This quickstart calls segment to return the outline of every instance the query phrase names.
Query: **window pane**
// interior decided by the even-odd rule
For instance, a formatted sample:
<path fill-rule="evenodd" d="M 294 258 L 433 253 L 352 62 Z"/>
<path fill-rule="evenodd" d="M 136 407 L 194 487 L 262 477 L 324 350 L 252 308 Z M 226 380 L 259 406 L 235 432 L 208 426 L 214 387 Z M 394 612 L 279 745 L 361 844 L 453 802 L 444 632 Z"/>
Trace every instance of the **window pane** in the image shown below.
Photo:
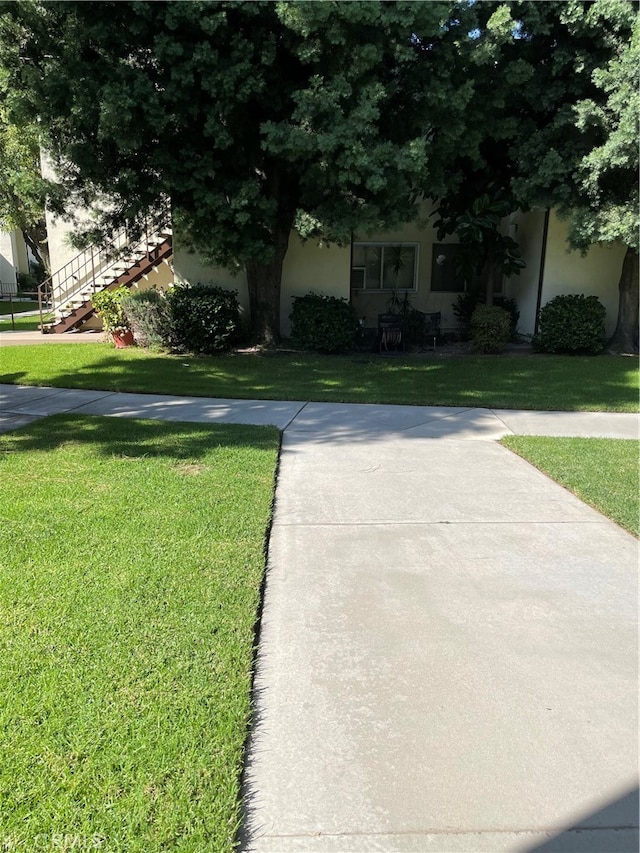
<path fill-rule="evenodd" d="M 372 244 L 354 243 L 352 248 L 351 285 L 354 289 L 365 288 L 369 290 L 415 289 L 417 246 L 408 244 Z"/>
<path fill-rule="evenodd" d="M 355 290 L 363 287 L 376 289 L 380 287 L 380 251 L 379 247 L 354 243 L 352 252 L 351 285 Z"/>
<path fill-rule="evenodd" d="M 458 272 L 456 261 L 460 254 L 462 248 L 456 244 L 434 244 L 432 256 L 431 285 L 431 290 L 457 293 L 465 291 L 463 276 Z"/>
<path fill-rule="evenodd" d="M 365 282 L 365 267 L 352 267 L 351 272 L 351 280 L 350 284 L 352 289 L 363 289 Z"/>
<path fill-rule="evenodd" d="M 398 245 L 384 246 L 384 288 L 413 289 L 414 285 L 414 277 L 416 250 L 415 246 Z"/>
<path fill-rule="evenodd" d="M 366 289 L 379 289 L 381 285 L 380 278 L 380 270 L 381 246 L 366 246 Z"/>

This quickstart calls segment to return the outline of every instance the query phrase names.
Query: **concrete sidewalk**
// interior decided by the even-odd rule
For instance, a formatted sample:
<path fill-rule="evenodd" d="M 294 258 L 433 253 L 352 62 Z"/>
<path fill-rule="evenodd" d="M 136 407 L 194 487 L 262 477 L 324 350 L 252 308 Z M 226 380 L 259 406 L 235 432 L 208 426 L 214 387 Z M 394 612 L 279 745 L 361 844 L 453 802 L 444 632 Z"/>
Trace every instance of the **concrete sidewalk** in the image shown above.
<path fill-rule="evenodd" d="M 104 341 L 104 335 L 102 331 L 75 332 L 71 332 L 63 334 L 43 334 L 38 331 L 33 331 L 7 330 L 0 333 L 0 347 L 23 345 L 27 344 L 34 345 L 44 344 L 87 343 L 94 343 Z"/>
<path fill-rule="evenodd" d="M 637 708 L 637 541 L 491 439 L 501 432 L 500 423 L 481 413 L 477 433 L 455 416 L 430 422 L 438 437 L 415 436 L 425 426 L 364 438 L 358 424 L 355 441 L 327 441 L 323 434 L 297 428 L 298 419 L 285 431 L 269 560 L 255 692 L 257 711 L 245 778 L 247 813 L 243 851 L 279 851 L 443 851 L 637 850 Z"/>
<path fill-rule="evenodd" d="M 363 440 L 377 440 L 391 436 L 410 438 L 452 438 L 494 440 L 510 434 L 562 436 L 590 436 L 620 438 L 639 438 L 639 415 L 626 413 L 548 412 L 417 406 L 394 406 L 355 404 L 309 403 L 295 401 L 245 400 L 111 392 L 0 384 L 0 430 L 13 428 L 36 418 L 64 412 L 159 419 L 177 421 L 242 423 L 259 425 L 272 424 L 283 430 L 299 433 L 310 443 L 350 443 Z"/>
<path fill-rule="evenodd" d="M 284 430 L 255 685 L 255 718 L 244 779 L 246 811 L 242 850 L 255 853 L 390 851 L 474 851 L 638 851 L 637 747 L 638 633 L 638 541 L 495 442 L 508 433 L 638 437 L 638 416 L 216 400 L 15 387 L 0 385 L 0 430 L 58 411 L 208 422 L 274 423 Z"/>

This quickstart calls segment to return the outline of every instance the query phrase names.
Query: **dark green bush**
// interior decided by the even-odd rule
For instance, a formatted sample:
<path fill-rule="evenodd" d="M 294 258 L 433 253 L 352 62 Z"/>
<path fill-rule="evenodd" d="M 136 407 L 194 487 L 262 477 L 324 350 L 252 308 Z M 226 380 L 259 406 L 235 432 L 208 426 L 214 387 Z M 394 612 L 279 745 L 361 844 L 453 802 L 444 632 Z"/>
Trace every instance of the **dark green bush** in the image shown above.
<path fill-rule="evenodd" d="M 172 322 L 168 300 L 156 290 L 129 292 L 122 301 L 122 306 L 137 344 L 145 348 L 153 350 L 170 350 L 173 342 Z"/>
<path fill-rule="evenodd" d="M 471 317 L 477 306 L 484 303 L 485 295 L 477 290 L 472 290 L 459 295 L 453 305 L 453 312 L 460 324 L 460 333 L 463 340 L 468 340 L 472 337 L 471 328 Z M 514 340 L 517 330 L 520 314 L 515 300 L 501 295 L 494 295 L 493 300 L 493 305 L 508 311 L 510 319 L 510 339 Z"/>
<path fill-rule="evenodd" d="M 46 271 L 43 265 L 35 263 L 30 266 L 30 270 L 28 273 L 20 272 L 17 273 L 17 288 L 19 293 L 31 293 L 37 290 L 38 287 L 47 277 Z"/>
<path fill-rule="evenodd" d="M 199 284 L 194 285 L 186 284 L 176 286 L 167 293 L 167 299 L 172 325 L 172 347 L 178 350 L 206 354 L 213 354 L 226 350 L 238 342 L 240 335 L 240 319 L 237 293 L 211 284 Z"/>
<path fill-rule="evenodd" d="M 310 349 L 328 353 L 347 350 L 354 348 L 359 330 L 359 326 L 354 308 L 345 300 L 334 297 L 310 293 L 302 297 L 294 297 L 293 309 L 290 316 L 292 323 L 292 344 L 302 349 Z"/>
<path fill-rule="evenodd" d="M 606 310 L 597 297 L 578 294 L 556 296 L 541 309 L 539 317 L 539 332 L 534 341 L 534 346 L 541 351 L 553 353 L 598 353 L 603 350 L 605 343 L 605 324 Z"/>
<path fill-rule="evenodd" d="M 478 305 L 470 318 L 472 347 L 474 352 L 489 354 L 494 354 L 502 351 L 510 338 L 511 330 L 511 320 L 509 312 L 505 309 L 497 306 Z"/>

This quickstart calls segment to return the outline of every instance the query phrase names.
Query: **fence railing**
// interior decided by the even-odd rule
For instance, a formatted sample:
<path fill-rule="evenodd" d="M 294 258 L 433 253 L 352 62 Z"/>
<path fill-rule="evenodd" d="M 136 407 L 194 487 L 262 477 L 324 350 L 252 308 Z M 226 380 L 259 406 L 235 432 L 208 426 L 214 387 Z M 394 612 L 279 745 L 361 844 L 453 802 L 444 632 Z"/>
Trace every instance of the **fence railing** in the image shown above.
<path fill-rule="evenodd" d="M 49 304 L 58 309 L 73 300 L 87 301 L 96 292 L 103 289 L 109 284 L 108 277 L 113 281 L 118 277 L 117 269 L 119 261 L 132 265 L 137 260 L 149 254 L 154 242 L 158 242 L 158 235 L 170 226 L 170 211 L 168 206 L 155 215 L 146 219 L 142 235 L 136 241 L 132 241 L 130 231 L 125 227 L 112 234 L 110 239 L 103 243 L 91 245 L 42 282 L 38 288 L 38 300 L 40 315 L 41 329 L 44 324 L 43 316 Z"/>
<path fill-rule="evenodd" d="M 18 290 L 15 282 L 7 282 L 0 281 L 0 319 L 3 323 L 10 322 L 12 331 L 16 331 L 16 324 L 15 320 L 16 316 L 35 314 L 38 309 L 38 294 L 36 290 L 30 291 Z M 29 309 L 25 312 L 25 303 L 30 301 L 34 302 L 33 310 Z M 47 314 L 50 310 L 50 305 L 45 304 L 43 307 Z"/>

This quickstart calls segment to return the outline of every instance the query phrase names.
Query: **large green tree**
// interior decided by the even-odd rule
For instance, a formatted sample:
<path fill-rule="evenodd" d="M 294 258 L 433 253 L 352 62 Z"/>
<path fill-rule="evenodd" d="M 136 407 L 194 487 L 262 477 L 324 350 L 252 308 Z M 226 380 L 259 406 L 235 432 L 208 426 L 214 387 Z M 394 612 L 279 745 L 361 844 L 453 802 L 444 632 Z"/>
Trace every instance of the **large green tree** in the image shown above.
<path fill-rule="evenodd" d="M 278 338 L 281 270 L 293 225 L 305 236 L 321 233 L 328 239 L 346 240 L 351 230 L 376 230 L 413 218 L 418 194 L 418 175 L 430 174 L 429 141 L 436 127 L 462 128 L 470 87 L 453 75 L 457 36 L 465 30 L 466 4 L 394 2 L 226 2 L 1 3 L 0 36 L 5 46 L 0 57 L 10 75 L 12 115 L 23 121 L 39 120 L 46 129 L 48 147 L 64 187 L 87 201 L 93 191 L 109 197 L 108 218 L 112 222 L 133 219 L 163 196 L 171 197 L 176 223 L 191 244 L 216 265 L 247 270 L 252 326 L 258 339 L 268 342 Z"/>
<path fill-rule="evenodd" d="M 622 44 L 607 66 L 594 72 L 594 83 L 602 94 L 598 99 L 587 99 L 578 103 L 576 110 L 579 128 L 587 132 L 594 126 L 601 140 L 580 162 L 577 177 L 579 196 L 575 205 L 570 211 L 572 243 L 581 249 L 594 242 L 605 243 L 620 242 L 627 247 L 619 284 L 619 305 L 616 329 L 608 345 L 610 350 L 622 352 L 638 352 L 639 316 L 639 239 L 640 235 L 639 152 L 640 87 L 638 77 L 640 66 L 640 21 L 636 16 L 630 41 Z"/>
<path fill-rule="evenodd" d="M 520 94 L 529 87 L 532 71 L 529 59 L 523 56 L 509 56 L 508 49 L 514 42 L 516 33 L 509 5 L 498 2 L 472 3 L 470 10 L 474 16 L 466 36 L 458 42 L 457 63 L 464 72 L 471 93 L 465 111 L 464 143 L 451 146 L 436 135 L 433 141 L 431 158 L 442 163 L 438 205 L 433 212 L 439 239 L 446 234 L 457 234 L 463 249 L 459 274 L 465 278 L 468 287 L 482 287 L 487 304 L 491 304 L 495 287 L 503 275 L 518 274 L 524 265 L 516 242 L 502 231 L 504 219 L 519 207 L 512 188 L 512 180 L 517 174 L 517 164 L 510 154 L 511 147 L 532 117 Z M 424 192 L 429 192 L 428 177 Z"/>
<path fill-rule="evenodd" d="M 487 302 L 491 301 L 494 273 L 515 272 L 520 262 L 510 241 L 500 233 L 500 217 L 523 207 L 554 207 L 570 220 L 570 244 L 581 250 L 596 242 L 621 242 L 629 247 L 621 281 L 618 327 L 611 346 L 625 350 L 637 345 L 638 135 L 638 70 L 637 4 L 625 0 L 601 0 L 564 2 L 486 2 L 473 5 L 476 24 L 459 46 L 458 59 L 467 69 L 472 92 L 466 111 L 468 130 L 464 147 L 458 146 L 453 155 L 445 149 L 432 150 L 431 157 L 450 164 L 443 183 L 438 225 L 444 232 L 457 232 L 469 246 L 484 278 Z"/>
<path fill-rule="evenodd" d="M 9 231 L 20 230 L 33 255 L 45 268 L 49 270 L 49 257 L 45 216 L 45 204 L 47 193 L 47 182 L 42 179 L 40 164 L 40 136 L 37 126 L 29 123 L 19 127 L 9 120 L 5 103 L 2 80 L 0 75 L 0 229 Z"/>
<path fill-rule="evenodd" d="M 619 285 L 620 298 L 616 331 L 608 346 L 614 352 L 638 352 L 638 237 L 639 233 L 638 164 L 638 123 L 640 100 L 638 89 L 639 46 L 638 4 L 629 0 L 600 0 L 572 3 L 516 3 L 510 7 L 519 30 L 510 50 L 534 49 L 536 59 L 531 89 L 542 99 L 536 109 L 537 124 L 519 138 L 511 154 L 518 163 L 518 174 L 512 183 L 517 200 L 522 204 L 555 207 L 569 222 L 569 240 L 571 247 L 585 251 L 592 243 L 623 243 L 627 248 Z"/>

